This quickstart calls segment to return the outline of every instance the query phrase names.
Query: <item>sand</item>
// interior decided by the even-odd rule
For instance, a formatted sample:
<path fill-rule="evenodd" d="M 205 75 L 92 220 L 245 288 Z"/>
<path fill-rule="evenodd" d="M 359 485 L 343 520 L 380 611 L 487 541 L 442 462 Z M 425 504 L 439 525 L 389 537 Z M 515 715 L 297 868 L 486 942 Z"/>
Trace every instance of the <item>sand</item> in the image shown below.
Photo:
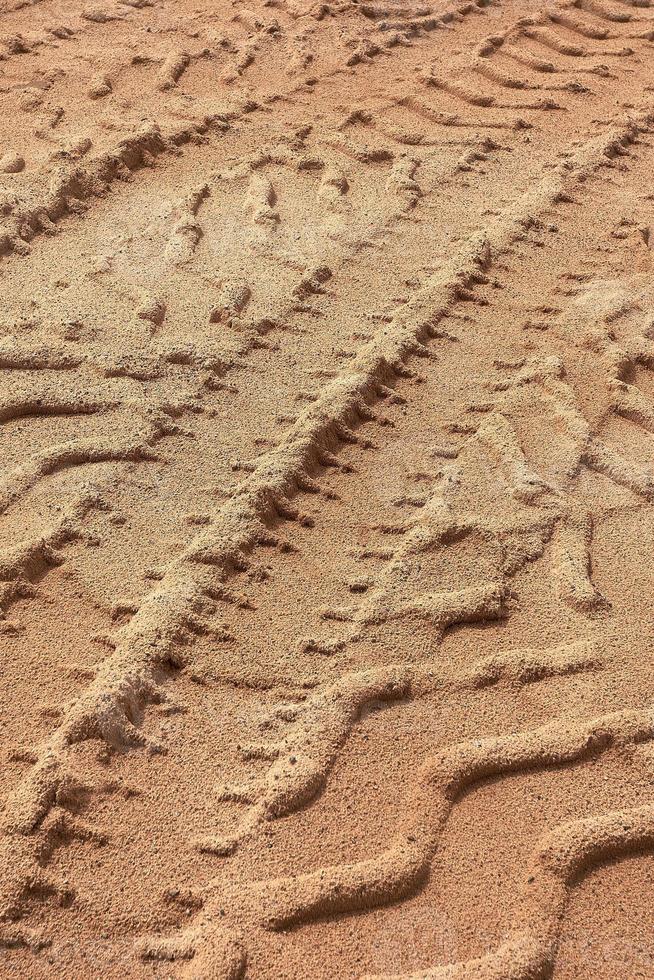
<path fill-rule="evenodd" d="M 3 0 L 0 9 L 0 818 L 0 977 L 45 978 L 516 980 L 654 977 L 654 627 L 652 558 L 654 482 L 654 3 L 649 0 L 433 0 L 429 3 L 159 0 Z"/>

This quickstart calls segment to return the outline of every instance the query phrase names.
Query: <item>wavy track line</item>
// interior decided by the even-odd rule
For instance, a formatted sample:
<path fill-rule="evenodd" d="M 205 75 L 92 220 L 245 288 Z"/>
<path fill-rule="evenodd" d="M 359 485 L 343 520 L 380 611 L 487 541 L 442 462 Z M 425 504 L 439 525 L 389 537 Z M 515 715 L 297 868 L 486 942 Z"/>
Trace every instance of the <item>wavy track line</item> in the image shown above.
<path fill-rule="evenodd" d="M 183 934 L 187 956 L 198 953 L 189 970 L 190 976 L 226 976 L 214 968 L 214 957 L 237 944 L 244 969 L 248 932 L 284 929 L 322 917 L 378 907 L 407 897 L 423 884 L 453 808 L 463 792 L 492 777 L 579 762 L 612 749 L 641 744 L 654 738 L 654 712 L 650 709 L 618 711 L 586 721 L 559 719 L 533 730 L 454 744 L 427 760 L 404 807 L 406 822 L 396 833 L 389 847 L 376 857 L 349 864 L 324 867 L 309 873 L 225 888 L 224 879 L 216 879 L 207 889 L 205 902 L 196 925 Z M 564 824 L 545 837 L 537 850 L 524 909 L 509 941 L 488 957 L 437 969 L 416 976 L 475 980 L 534 980 L 544 976 L 555 955 L 560 925 L 572 880 L 594 863 L 622 853 L 654 844 L 654 804 Z M 173 959 L 181 937 L 173 937 L 171 948 L 159 937 L 140 944 L 141 955 Z"/>
<path fill-rule="evenodd" d="M 231 854 L 240 843 L 251 837 L 263 823 L 294 812 L 316 797 L 325 785 L 338 754 L 366 705 L 380 701 L 387 703 L 438 693 L 444 698 L 456 691 L 477 691 L 502 681 L 522 686 L 551 676 L 560 676 L 596 668 L 599 663 L 592 642 L 582 641 L 547 650 L 529 649 L 504 652 L 483 659 L 472 665 L 464 676 L 440 673 L 432 660 L 413 665 L 397 664 L 348 674 L 316 692 L 303 703 L 278 706 L 274 713 L 274 720 L 294 723 L 279 740 L 240 747 L 245 759 L 273 759 L 274 763 L 263 777 L 244 785 L 223 787 L 220 799 L 248 803 L 252 806 L 236 831 L 229 838 L 205 837 L 195 842 L 200 850 L 222 856 Z"/>

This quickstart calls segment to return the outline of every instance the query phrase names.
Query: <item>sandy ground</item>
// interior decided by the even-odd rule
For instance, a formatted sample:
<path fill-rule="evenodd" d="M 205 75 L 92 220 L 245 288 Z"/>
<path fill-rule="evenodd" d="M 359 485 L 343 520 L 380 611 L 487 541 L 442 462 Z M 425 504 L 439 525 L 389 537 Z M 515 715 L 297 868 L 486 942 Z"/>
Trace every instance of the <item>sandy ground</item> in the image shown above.
<path fill-rule="evenodd" d="M 515 980 L 654 977 L 654 763 L 652 555 L 654 480 L 654 4 L 647 0 L 328 1 L 2 0 L 0 7 L 0 746 L 0 977 L 99 978 Z"/>

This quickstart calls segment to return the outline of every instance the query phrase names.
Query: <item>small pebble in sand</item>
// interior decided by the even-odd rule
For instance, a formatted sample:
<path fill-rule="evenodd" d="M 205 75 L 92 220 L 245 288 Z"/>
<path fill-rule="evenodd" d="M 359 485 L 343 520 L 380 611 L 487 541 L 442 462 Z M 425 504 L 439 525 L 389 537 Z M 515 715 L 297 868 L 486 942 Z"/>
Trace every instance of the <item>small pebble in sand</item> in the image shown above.
<path fill-rule="evenodd" d="M 25 161 L 23 157 L 15 153 L 10 152 L 3 155 L 0 159 L 0 172 L 7 173 L 20 173 L 25 167 Z"/>

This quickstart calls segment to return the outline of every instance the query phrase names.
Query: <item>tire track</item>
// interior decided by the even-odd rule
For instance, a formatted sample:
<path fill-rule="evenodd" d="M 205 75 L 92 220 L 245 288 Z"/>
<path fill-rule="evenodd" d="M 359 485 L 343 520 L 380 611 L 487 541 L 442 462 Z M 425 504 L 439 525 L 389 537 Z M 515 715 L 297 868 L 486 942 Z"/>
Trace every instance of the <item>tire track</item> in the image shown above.
<path fill-rule="evenodd" d="M 6 711 L 8 799 L 3 810 L 1 942 L 10 970 L 87 970 L 87 950 L 104 973 L 159 975 L 158 959 L 187 961 L 190 975 L 267 975 L 277 946 L 290 976 L 295 952 L 278 934 L 321 918 L 328 969 L 343 913 L 361 909 L 361 935 L 374 928 L 371 910 L 421 891 L 460 796 L 494 775 L 596 765 L 619 775 L 615 798 L 630 791 L 620 772 L 652 737 L 647 685 L 615 637 L 644 615 L 637 582 L 617 590 L 612 561 L 651 501 L 652 352 L 645 273 L 652 266 L 646 174 L 652 118 L 645 89 L 651 44 L 648 8 L 610 0 L 581 0 L 532 11 L 512 1 L 451 6 L 289 5 L 228 11 L 135 5 L 130 39 L 118 4 L 75 11 L 75 32 L 13 12 L 16 35 L 5 41 L 5 106 L 33 99 L 35 154 L 9 144 L 2 190 L 5 315 L 0 323 L 0 366 L 6 381 L 0 432 L 7 459 L 0 483 L 0 608 L 17 616 L 2 622 L 17 688 L 39 742 L 18 747 L 19 714 Z M 651 809 L 634 802 L 547 830 L 535 849 L 515 930 L 482 958 L 455 949 L 419 976 L 529 976 L 552 971 L 570 893 L 588 869 L 651 845 Z M 437 732 L 400 805 L 383 785 L 369 790 L 395 831 L 390 848 L 372 806 L 348 846 L 348 767 L 360 739 L 386 737 L 396 723 Z M 39 619 L 70 621 L 80 596 L 79 634 L 46 657 L 42 690 L 32 694 L 35 660 L 26 650 Z M 122 899 L 111 884 L 101 902 L 112 942 L 102 949 L 93 937 L 103 875 L 123 881 Z M 390 961 L 358 972 L 399 976 L 405 967 Z M 338 958 L 345 976 L 355 971 L 351 938 Z M 163 818 L 171 821 L 161 857 L 156 852 Z M 173 886 L 160 909 L 154 894 L 164 880 Z M 44 284 L 35 303 L 20 278 Z M 236 755 L 235 728 L 254 736 Z M 65 945 L 73 927 L 85 936 L 75 951 Z M 319 933 L 299 931 L 298 950 Z M 92 65 L 101 37 L 108 50 Z"/>
<path fill-rule="evenodd" d="M 110 744 L 141 745 L 147 740 L 129 720 L 137 705 L 153 699 L 162 668 L 180 663 L 176 649 L 182 636 L 200 628 L 206 600 L 221 597 L 215 581 L 241 563 L 243 553 L 269 534 L 265 523 L 275 513 L 287 518 L 292 512 L 287 500 L 315 466 L 328 461 L 334 438 L 338 439 L 338 425 L 353 423 L 375 390 L 426 339 L 460 292 L 484 277 L 483 268 L 492 252 L 501 252 L 511 241 L 580 179 L 588 179 L 618 148 L 632 141 L 649 120 L 643 119 L 603 134 L 581 147 L 574 157 L 549 174 L 506 215 L 489 228 L 488 239 L 466 243 L 459 258 L 452 261 L 451 268 L 424 287 L 394 320 L 393 326 L 361 352 L 346 375 L 333 381 L 317 404 L 308 409 L 277 449 L 263 458 L 255 470 L 208 528 L 204 529 L 167 571 L 158 588 L 143 602 L 137 614 L 122 631 L 114 654 L 106 661 L 88 690 L 80 697 L 48 743 L 36 751 L 38 761 L 5 810 L 7 841 L 14 858 L 20 846 L 23 867 L 28 865 L 33 846 L 31 832 L 39 826 L 56 799 L 57 789 L 65 775 L 68 747 L 85 738 L 101 738 Z M 5 916 L 15 907 L 16 891 L 24 888 L 24 879 L 13 876 L 5 902 Z"/>

